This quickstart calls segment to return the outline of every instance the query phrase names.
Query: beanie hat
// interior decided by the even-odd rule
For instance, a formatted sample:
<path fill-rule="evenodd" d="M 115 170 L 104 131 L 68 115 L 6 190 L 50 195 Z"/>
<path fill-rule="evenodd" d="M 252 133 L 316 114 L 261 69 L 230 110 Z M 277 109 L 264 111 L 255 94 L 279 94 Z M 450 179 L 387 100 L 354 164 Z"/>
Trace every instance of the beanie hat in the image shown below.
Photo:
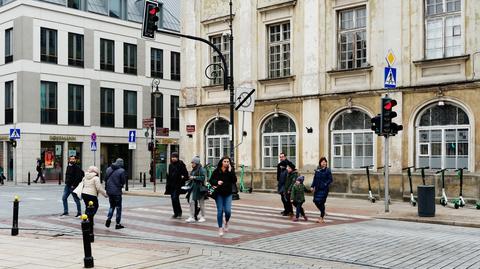
<path fill-rule="evenodd" d="M 96 173 L 98 176 L 100 173 L 98 168 L 94 166 L 90 166 L 87 170 L 87 172 L 92 173 Z"/>
<path fill-rule="evenodd" d="M 295 166 L 292 162 L 288 162 L 287 166 L 289 167 L 293 170 L 295 170 Z"/>
<path fill-rule="evenodd" d="M 303 184 L 304 180 L 304 176 L 300 176 L 298 177 L 297 177 L 296 181 L 298 181 Z"/>
<path fill-rule="evenodd" d="M 192 158 L 192 163 L 194 163 L 198 165 L 200 164 L 200 157 L 198 156 L 196 156 Z"/>
<path fill-rule="evenodd" d="M 178 160 L 179 156 L 178 152 L 172 152 L 171 154 L 171 158 L 177 158 Z"/>
<path fill-rule="evenodd" d="M 119 158 L 117 158 L 114 164 L 115 165 L 123 168 L 124 167 L 124 163 L 123 159 Z"/>

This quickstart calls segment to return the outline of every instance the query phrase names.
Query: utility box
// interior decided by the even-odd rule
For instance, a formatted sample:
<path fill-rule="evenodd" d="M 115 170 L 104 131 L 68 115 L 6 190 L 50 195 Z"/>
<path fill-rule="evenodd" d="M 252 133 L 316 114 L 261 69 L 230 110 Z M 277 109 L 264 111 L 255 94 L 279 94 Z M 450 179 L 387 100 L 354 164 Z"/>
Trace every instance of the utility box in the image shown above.
<path fill-rule="evenodd" d="M 419 185 L 417 186 L 418 204 L 418 216 L 421 217 L 434 217 L 435 215 L 435 187 L 432 185 Z"/>

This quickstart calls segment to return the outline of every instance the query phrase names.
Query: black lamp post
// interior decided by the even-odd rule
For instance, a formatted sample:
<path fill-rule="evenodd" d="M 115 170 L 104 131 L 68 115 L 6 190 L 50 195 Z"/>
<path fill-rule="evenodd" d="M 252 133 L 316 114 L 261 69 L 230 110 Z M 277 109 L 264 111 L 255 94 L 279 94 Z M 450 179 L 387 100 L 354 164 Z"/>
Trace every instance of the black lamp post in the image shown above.
<path fill-rule="evenodd" d="M 153 182 L 154 186 L 154 193 L 156 190 L 156 176 L 155 165 L 156 167 L 155 160 L 155 155 L 156 143 L 154 133 L 156 124 L 156 120 L 154 112 L 154 109 L 156 109 L 156 99 L 157 97 L 162 95 L 162 94 L 159 89 L 160 79 L 153 79 L 151 87 L 151 117 L 153 120 L 153 124 L 151 127 L 151 148 L 150 146 L 151 154 L 151 162 L 150 166 L 151 172 L 151 177 L 150 181 Z"/>

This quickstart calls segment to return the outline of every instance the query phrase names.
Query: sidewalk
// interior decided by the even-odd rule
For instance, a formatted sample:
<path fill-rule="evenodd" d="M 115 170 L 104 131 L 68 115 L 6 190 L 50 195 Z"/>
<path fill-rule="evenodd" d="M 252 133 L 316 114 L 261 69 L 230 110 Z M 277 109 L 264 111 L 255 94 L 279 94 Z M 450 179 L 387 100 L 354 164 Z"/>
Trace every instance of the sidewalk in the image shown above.
<path fill-rule="evenodd" d="M 385 214 L 385 206 L 383 200 L 372 203 L 367 199 L 367 195 L 365 195 L 365 199 L 339 198 L 332 192 L 326 203 L 327 212 L 349 215 L 349 216 L 356 215 L 374 218 L 427 223 L 480 228 L 480 210 L 476 210 L 473 205 L 469 204 L 465 208 L 456 209 L 446 206 L 436 205 L 436 213 L 435 217 L 418 217 L 418 211 L 417 207 L 412 207 L 408 202 L 396 201 L 395 199 L 389 207 L 390 212 Z M 279 194 L 257 192 L 250 193 L 240 193 L 240 200 L 233 202 L 238 204 L 245 205 L 259 206 L 277 208 L 280 213 L 282 207 Z M 164 195 L 165 189 L 165 184 L 157 184 L 156 188 L 156 192 L 153 192 L 153 184 L 147 183 L 146 189 L 137 184 L 124 194 L 129 195 L 160 197 L 170 198 L 170 196 Z M 311 201 L 311 197 L 307 196 L 304 208 L 308 211 L 319 211 Z"/>

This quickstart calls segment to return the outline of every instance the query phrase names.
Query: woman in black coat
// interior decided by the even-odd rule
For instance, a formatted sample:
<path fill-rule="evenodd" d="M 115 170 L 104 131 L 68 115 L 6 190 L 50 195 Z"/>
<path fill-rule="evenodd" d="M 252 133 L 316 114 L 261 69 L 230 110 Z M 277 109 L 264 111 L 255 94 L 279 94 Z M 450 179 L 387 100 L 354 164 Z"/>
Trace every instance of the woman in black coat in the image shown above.
<path fill-rule="evenodd" d="M 228 223 L 230 219 L 231 215 L 232 197 L 232 192 L 233 184 L 236 184 L 237 180 L 235 173 L 232 170 L 230 157 L 223 157 L 219 162 L 210 179 L 210 183 L 215 190 L 214 192 L 217 209 L 217 221 L 219 229 L 219 235 L 223 236 L 224 232 L 228 232 Z M 225 223 L 223 226 L 223 215 L 225 215 Z"/>
<path fill-rule="evenodd" d="M 324 223 L 325 210 L 325 206 L 326 200 L 328 196 L 329 191 L 329 187 L 333 180 L 332 178 L 332 174 L 330 170 L 327 166 L 327 161 L 325 157 L 322 157 L 319 162 L 319 167 L 315 171 L 314 178 L 311 187 L 313 194 L 313 201 L 314 203 L 320 211 L 320 218 L 316 223 Z"/>

